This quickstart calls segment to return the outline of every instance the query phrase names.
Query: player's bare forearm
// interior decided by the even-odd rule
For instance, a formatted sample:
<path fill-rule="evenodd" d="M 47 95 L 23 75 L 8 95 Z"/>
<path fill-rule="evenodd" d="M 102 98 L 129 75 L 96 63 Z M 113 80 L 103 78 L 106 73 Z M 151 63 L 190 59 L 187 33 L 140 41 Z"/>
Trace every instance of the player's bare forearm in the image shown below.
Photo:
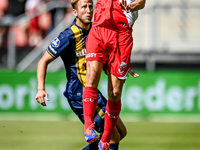
<path fill-rule="evenodd" d="M 38 62 L 37 71 L 37 86 L 38 84 L 37 89 L 40 90 L 45 90 L 45 82 L 46 72 L 47 64 L 45 63 L 41 60 Z"/>
<path fill-rule="evenodd" d="M 132 3 L 131 4 L 127 4 L 126 0 L 122 0 L 122 2 L 120 2 L 120 4 L 121 8 L 125 10 L 127 13 L 139 10 L 144 8 L 145 6 L 145 4 L 146 0 L 136 0 Z"/>
<path fill-rule="evenodd" d="M 47 106 L 46 105 L 44 98 L 45 96 L 47 101 L 48 99 L 49 101 L 48 96 L 48 95 L 46 91 L 45 90 L 45 80 L 47 69 L 48 64 L 52 61 L 54 60 L 54 58 L 50 56 L 46 51 L 45 53 L 38 63 L 37 70 L 37 81 L 38 87 L 37 85 L 38 92 L 37 90 L 36 98 L 37 102 L 43 105 L 43 106 Z"/>
<path fill-rule="evenodd" d="M 38 63 L 37 70 L 37 76 L 38 90 L 45 90 L 45 80 L 47 69 L 48 64 L 52 62 L 54 59 L 53 57 L 48 54 L 48 52 L 45 52 L 45 53 Z"/>
<path fill-rule="evenodd" d="M 129 8 L 131 12 L 139 10 L 144 8 L 145 6 L 145 4 L 146 0 L 135 0 L 134 2 L 128 5 Z"/>
<path fill-rule="evenodd" d="M 48 95 L 45 90 L 45 83 L 46 71 L 47 65 L 43 60 L 42 58 L 38 63 L 37 72 L 37 91 L 36 98 L 37 102 L 44 106 L 46 106 L 46 104 L 44 98 L 44 97 L 48 96 Z"/>

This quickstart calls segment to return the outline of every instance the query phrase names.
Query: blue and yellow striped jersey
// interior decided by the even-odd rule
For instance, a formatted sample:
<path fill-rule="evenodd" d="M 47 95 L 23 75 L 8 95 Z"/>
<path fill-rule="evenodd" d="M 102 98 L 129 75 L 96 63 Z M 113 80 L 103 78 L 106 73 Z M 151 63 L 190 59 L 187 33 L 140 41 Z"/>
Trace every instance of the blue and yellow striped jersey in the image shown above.
<path fill-rule="evenodd" d="M 85 84 L 86 78 L 86 70 L 83 64 L 85 61 L 86 45 L 85 47 L 86 42 L 86 38 L 90 30 L 86 30 L 76 25 L 75 20 L 74 20 L 71 26 L 67 28 L 56 37 L 52 40 L 51 44 L 48 46 L 47 51 L 52 57 L 56 58 L 60 56 L 63 61 L 66 70 L 67 82 L 66 88 L 64 94 L 67 97 L 71 99 L 78 100 L 82 100 L 82 95 Z"/>

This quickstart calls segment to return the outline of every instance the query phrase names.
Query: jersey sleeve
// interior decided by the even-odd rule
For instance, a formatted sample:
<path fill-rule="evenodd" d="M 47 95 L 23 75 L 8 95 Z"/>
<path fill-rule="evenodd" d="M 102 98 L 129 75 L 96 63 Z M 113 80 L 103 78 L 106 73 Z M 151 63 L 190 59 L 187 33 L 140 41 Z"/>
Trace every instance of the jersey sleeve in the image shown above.
<path fill-rule="evenodd" d="M 69 42 L 70 44 L 68 36 L 62 32 L 61 32 L 58 37 L 55 37 L 49 45 L 47 49 L 47 51 L 51 56 L 55 58 L 59 57 L 60 53 L 69 46 Z"/>

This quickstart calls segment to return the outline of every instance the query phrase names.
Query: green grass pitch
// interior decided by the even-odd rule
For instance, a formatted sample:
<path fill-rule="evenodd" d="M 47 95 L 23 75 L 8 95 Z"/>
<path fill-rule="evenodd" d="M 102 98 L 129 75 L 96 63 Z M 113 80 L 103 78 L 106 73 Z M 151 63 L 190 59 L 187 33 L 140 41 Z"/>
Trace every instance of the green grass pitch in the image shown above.
<path fill-rule="evenodd" d="M 65 120 L 67 121 L 0 121 L 0 150 L 80 150 L 87 144 L 84 139 L 83 126 L 80 122 L 74 122 Z M 128 132 L 127 136 L 122 140 L 119 149 L 122 150 L 200 150 L 200 123 L 170 123 L 148 122 L 125 122 Z"/>

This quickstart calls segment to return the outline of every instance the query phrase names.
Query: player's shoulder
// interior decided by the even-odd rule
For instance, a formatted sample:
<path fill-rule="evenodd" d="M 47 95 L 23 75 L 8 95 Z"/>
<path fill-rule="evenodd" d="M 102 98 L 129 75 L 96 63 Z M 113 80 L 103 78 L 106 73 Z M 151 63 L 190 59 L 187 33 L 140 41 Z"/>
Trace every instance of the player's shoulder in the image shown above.
<path fill-rule="evenodd" d="M 83 29 L 77 25 L 75 24 L 73 24 L 70 28 L 70 29 L 72 33 L 77 35 L 78 34 L 81 32 L 82 32 Z"/>
<path fill-rule="evenodd" d="M 67 46 L 70 42 L 72 38 L 73 39 L 72 37 L 73 33 L 71 33 L 70 28 L 69 26 L 68 28 L 67 28 L 63 31 L 59 33 L 56 37 L 53 38 L 52 43 L 52 45 L 53 43 L 55 47 L 59 47 L 59 45 L 66 45 L 67 43 Z"/>
<path fill-rule="evenodd" d="M 70 27 L 67 28 L 63 31 L 59 33 L 58 38 L 61 39 L 68 39 L 72 34 Z"/>
<path fill-rule="evenodd" d="M 70 42 L 70 38 L 71 40 L 70 35 L 71 37 L 70 28 L 66 28 L 65 30 L 61 32 L 55 37 L 53 39 L 51 42 L 51 44 L 53 48 L 58 48 L 56 49 L 60 48 L 60 45 L 68 45 Z"/>

